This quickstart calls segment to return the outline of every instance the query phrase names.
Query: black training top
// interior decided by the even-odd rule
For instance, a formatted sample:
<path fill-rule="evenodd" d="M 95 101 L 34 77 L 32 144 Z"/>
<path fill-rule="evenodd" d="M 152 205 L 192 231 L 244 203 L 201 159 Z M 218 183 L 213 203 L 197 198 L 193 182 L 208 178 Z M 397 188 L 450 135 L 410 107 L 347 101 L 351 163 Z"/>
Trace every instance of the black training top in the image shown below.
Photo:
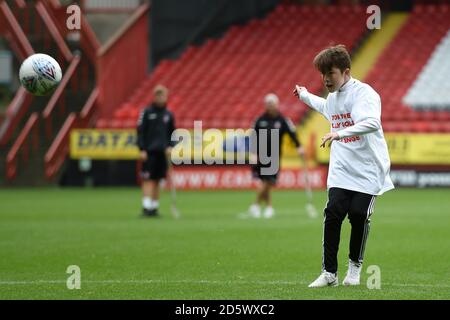
<path fill-rule="evenodd" d="M 300 143 L 297 137 L 296 129 L 291 120 L 285 117 L 280 113 L 279 113 L 275 118 L 266 112 L 259 117 L 258 117 L 253 126 L 257 134 L 257 139 L 258 155 L 259 153 L 259 149 L 263 146 L 262 144 L 265 140 L 267 154 L 270 155 L 271 138 L 270 129 L 279 129 L 278 141 L 279 145 L 279 152 L 281 156 L 282 139 L 284 134 L 287 133 L 297 147 L 299 147 Z M 266 139 L 260 140 L 265 137 L 260 133 L 263 133 L 263 129 L 267 129 Z"/>
<path fill-rule="evenodd" d="M 140 150 L 153 151 L 164 151 L 167 147 L 176 145 L 171 140 L 171 136 L 175 128 L 175 123 L 173 114 L 165 107 L 158 107 L 153 104 L 141 112 L 137 125 L 137 143 Z"/>

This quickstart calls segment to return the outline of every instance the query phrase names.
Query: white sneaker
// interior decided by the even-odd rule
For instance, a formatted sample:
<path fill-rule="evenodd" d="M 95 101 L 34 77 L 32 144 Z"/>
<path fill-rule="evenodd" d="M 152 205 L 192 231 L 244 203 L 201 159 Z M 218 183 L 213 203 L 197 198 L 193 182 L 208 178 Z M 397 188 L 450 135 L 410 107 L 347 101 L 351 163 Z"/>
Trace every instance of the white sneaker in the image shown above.
<path fill-rule="evenodd" d="M 275 213 L 273 207 L 266 207 L 264 211 L 264 218 L 271 218 L 273 217 Z"/>
<path fill-rule="evenodd" d="M 255 204 L 254 204 L 250 206 L 249 211 L 250 216 L 254 218 L 260 218 L 261 216 L 261 210 L 259 205 Z"/>
<path fill-rule="evenodd" d="M 362 263 L 356 263 L 351 260 L 349 260 L 348 270 L 346 276 L 343 281 L 343 285 L 345 286 L 360 285 L 360 275 L 362 267 Z"/>
<path fill-rule="evenodd" d="M 307 287 L 312 288 L 317 288 L 331 286 L 333 287 L 338 286 L 339 282 L 338 281 L 338 276 L 332 273 L 325 271 L 323 271 L 319 277 Z"/>

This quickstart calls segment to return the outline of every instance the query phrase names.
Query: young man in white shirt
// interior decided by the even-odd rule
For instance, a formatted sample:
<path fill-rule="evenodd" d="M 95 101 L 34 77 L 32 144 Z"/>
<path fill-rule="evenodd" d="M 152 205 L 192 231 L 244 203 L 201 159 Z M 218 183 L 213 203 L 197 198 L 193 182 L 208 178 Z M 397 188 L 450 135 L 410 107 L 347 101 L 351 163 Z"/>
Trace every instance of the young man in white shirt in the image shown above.
<path fill-rule="evenodd" d="M 296 85 L 293 93 L 309 106 L 322 114 L 331 123 L 331 132 L 326 134 L 322 139 L 321 147 L 331 146 L 327 186 L 328 192 L 328 200 L 324 213 L 322 274 L 308 287 L 338 286 L 338 266 L 337 257 L 340 239 L 341 225 L 347 213 L 351 224 L 349 267 L 342 285 L 359 285 L 365 247 L 370 227 L 370 217 L 373 211 L 376 196 L 394 188 L 389 176 L 390 160 L 381 124 L 381 98 L 370 86 L 351 77 L 350 73 L 351 59 L 343 44 L 322 50 L 314 59 L 314 65 L 322 75 L 323 82 L 329 92 L 327 100 L 309 93 L 305 87 Z"/>

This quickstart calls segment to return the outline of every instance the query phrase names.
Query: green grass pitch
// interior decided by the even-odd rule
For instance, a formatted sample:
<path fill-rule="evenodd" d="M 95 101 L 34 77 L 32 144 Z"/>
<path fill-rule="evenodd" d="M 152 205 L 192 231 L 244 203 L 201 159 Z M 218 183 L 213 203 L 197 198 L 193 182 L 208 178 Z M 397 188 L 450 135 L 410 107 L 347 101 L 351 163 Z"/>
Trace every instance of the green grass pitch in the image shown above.
<path fill-rule="evenodd" d="M 392 191 L 377 199 L 367 246 L 361 286 L 313 289 L 306 286 L 320 274 L 321 265 L 322 217 L 313 220 L 308 218 L 304 209 L 305 197 L 303 191 L 276 191 L 273 195 L 276 216 L 270 220 L 239 219 L 239 213 L 245 212 L 254 197 L 254 191 L 179 191 L 177 202 L 183 218 L 174 220 L 169 212 L 169 193 L 162 193 L 162 217 L 157 219 L 140 219 L 140 192 L 138 188 L 113 188 L 107 189 L 4 189 L 0 191 L 0 299 L 450 299 L 450 189 L 430 189 L 426 190 L 402 189 Z M 339 258 L 339 277 L 341 282 L 345 274 L 348 252 L 349 224 L 347 218 L 343 225 Z M 81 270 L 81 290 L 68 290 L 66 284 L 69 275 L 65 272 L 69 265 L 78 265 Z M 366 283 L 369 275 L 366 268 L 376 264 L 381 270 L 381 289 L 368 289 Z M 326 192 L 316 192 L 314 201 L 320 212 L 326 201 Z"/>

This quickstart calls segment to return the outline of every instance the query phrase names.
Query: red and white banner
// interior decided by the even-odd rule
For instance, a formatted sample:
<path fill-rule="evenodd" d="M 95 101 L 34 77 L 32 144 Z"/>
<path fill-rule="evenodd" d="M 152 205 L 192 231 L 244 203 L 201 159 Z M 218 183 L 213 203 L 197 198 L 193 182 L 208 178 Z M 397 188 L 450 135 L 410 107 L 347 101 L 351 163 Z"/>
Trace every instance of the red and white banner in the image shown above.
<path fill-rule="evenodd" d="M 192 189 L 252 189 L 257 186 L 258 180 L 252 177 L 250 168 L 242 167 L 238 167 L 216 166 L 212 167 L 206 166 L 193 166 L 183 167 L 175 167 L 173 179 L 177 189 L 183 189 L 187 190 Z M 280 189 L 301 189 L 305 187 L 305 174 L 304 170 L 294 169 L 283 169 L 279 174 L 276 187 Z M 312 189 L 321 189 L 326 188 L 327 168 L 323 167 L 308 170 L 308 176 L 310 183 Z"/>

